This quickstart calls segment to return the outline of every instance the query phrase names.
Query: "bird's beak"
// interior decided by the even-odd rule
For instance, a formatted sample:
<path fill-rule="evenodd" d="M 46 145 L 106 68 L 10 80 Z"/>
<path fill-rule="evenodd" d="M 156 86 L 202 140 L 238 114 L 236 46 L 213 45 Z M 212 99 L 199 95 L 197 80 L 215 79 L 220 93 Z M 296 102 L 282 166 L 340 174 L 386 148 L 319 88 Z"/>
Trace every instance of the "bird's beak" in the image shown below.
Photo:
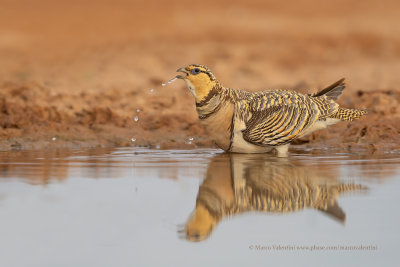
<path fill-rule="evenodd" d="M 175 77 L 181 79 L 185 79 L 188 75 L 188 73 L 186 69 L 182 67 L 183 68 L 180 68 L 176 71 L 178 72 L 182 72 L 185 74 L 178 75 Z"/>

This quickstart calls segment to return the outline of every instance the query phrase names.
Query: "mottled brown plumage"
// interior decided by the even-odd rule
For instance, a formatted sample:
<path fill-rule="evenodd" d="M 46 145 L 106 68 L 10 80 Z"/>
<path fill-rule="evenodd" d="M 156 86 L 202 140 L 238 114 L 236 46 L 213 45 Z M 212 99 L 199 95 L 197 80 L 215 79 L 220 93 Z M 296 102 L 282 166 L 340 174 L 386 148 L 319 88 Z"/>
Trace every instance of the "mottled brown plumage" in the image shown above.
<path fill-rule="evenodd" d="M 212 138 L 218 146 L 227 151 L 249 153 L 258 153 L 270 151 L 274 148 L 278 151 L 278 155 L 286 155 L 288 144 L 297 138 L 341 121 L 351 121 L 359 118 L 367 112 L 362 110 L 340 108 L 336 101 L 345 88 L 344 79 L 340 80 L 328 87 L 314 94 L 305 95 L 294 91 L 282 90 L 269 90 L 251 93 L 246 91 L 226 88 L 219 83 L 212 72 L 207 67 L 200 65 L 190 65 L 177 70 L 185 74 L 176 76 L 185 80 L 196 101 L 196 108 L 201 121 Z"/>

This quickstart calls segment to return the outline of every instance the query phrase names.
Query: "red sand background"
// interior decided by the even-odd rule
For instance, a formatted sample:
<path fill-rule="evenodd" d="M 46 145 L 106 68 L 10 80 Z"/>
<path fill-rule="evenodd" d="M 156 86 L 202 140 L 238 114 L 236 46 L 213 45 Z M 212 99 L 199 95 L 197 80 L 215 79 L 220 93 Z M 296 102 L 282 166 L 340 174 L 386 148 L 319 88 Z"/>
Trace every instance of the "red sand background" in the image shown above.
<path fill-rule="evenodd" d="M 198 122 L 192 97 L 181 80 L 162 88 L 161 83 L 175 76 L 175 69 L 191 63 L 208 65 L 220 81 L 227 87 L 254 90 L 279 88 L 313 92 L 343 77 L 347 78 L 347 88 L 339 102 L 345 107 L 368 108 L 370 114 L 361 120 L 351 123 L 342 123 L 311 135 L 304 140 L 312 148 L 334 147 L 347 150 L 362 148 L 371 151 L 384 151 L 399 148 L 400 118 L 400 36 L 399 1 L 358 1 L 354 0 L 324 1 L 317 0 L 297 1 L 266 1 L 262 0 L 242 1 L 131 1 L 117 0 L 109 1 L 71 0 L 67 1 L 45 0 L 0 0 L 0 149 L 21 149 L 52 147 L 123 146 L 139 145 L 175 148 L 212 145 Z M 194 137 L 192 144 L 188 144 L 188 137 Z"/>

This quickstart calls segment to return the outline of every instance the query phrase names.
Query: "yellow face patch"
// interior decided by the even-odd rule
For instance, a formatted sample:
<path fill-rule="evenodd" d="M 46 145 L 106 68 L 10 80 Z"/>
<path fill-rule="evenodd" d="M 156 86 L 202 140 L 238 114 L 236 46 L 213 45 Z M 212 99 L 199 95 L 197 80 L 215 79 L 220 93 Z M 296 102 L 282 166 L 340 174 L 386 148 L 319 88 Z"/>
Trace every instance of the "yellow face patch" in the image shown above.
<path fill-rule="evenodd" d="M 216 82 L 216 81 L 211 78 L 214 76 L 209 76 L 213 74 L 209 74 L 207 69 L 193 65 L 189 65 L 191 66 L 186 67 L 187 75 L 185 79 L 197 102 L 198 102 L 205 98 L 213 88 L 215 86 Z"/>

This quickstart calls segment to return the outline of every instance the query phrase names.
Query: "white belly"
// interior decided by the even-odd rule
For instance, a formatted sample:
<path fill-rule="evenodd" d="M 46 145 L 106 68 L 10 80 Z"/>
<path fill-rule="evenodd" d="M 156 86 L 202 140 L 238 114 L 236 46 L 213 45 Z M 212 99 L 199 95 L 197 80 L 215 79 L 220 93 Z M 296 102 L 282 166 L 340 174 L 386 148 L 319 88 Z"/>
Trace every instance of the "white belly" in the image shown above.
<path fill-rule="evenodd" d="M 249 143 L 246 141 L 241 137 L 236 137 L 233 142 L 231 148 L 230 152 L 243 153 L 263 153 L 270 152 L 275 147 L 269 147 L 259 146 Z"/>
<path fill-rule="evenodd" d="M 317 121 L 308 129 L 302 134 L 299 136 L 297 137 L 302 137 L 311 133 L 318 130 L 323 129 L 330 125 L 336 124 L 336 123 L 340 122 L 340 119 L 328 118 L 324 121 Z"/>

